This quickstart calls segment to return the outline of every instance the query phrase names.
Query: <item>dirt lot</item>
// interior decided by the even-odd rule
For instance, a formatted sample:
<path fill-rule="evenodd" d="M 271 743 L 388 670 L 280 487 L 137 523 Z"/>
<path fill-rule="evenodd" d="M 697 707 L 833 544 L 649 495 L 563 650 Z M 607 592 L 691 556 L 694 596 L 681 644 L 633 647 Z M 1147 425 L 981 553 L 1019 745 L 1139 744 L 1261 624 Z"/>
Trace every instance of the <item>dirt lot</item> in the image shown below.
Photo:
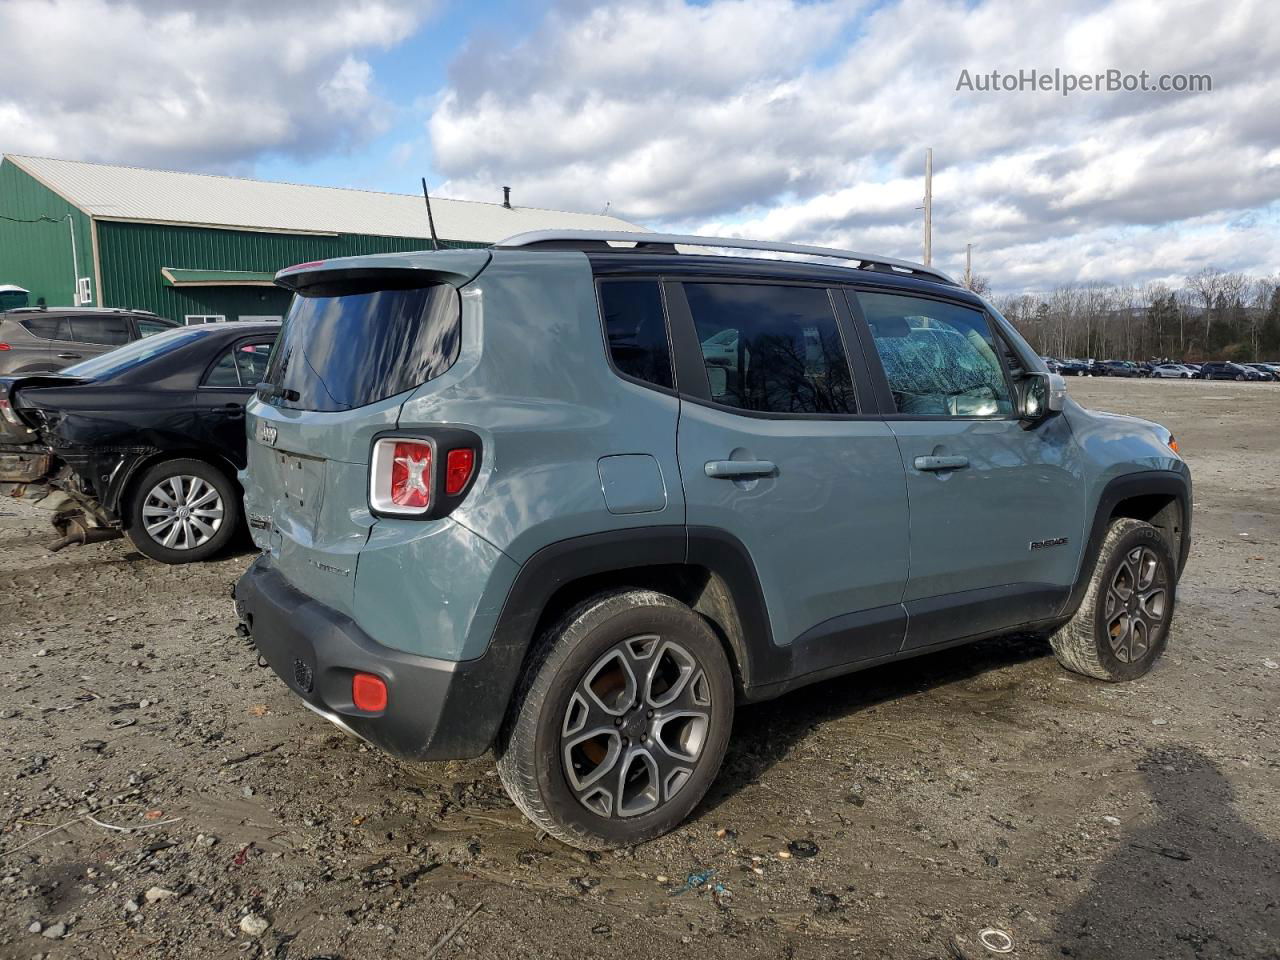
<path fill-rule="evenodd" d="M 1071 392 L 1088 405 L 1160 419 L 1174 430 L 1196 475 L 1196 536 L 1168 655 L 1146 680 L 1112 687 L 1063 672 L 1039 641 L 994 641 L 836 680 L 740 713 L 725 771 L 695 818 L 673 836 L 618 855 L 587 856 L 537 836 L 503 795 L 489 759 L 412 767 L 374 753 L 307 712 L 236 637 L 228 590 L 250 557 L 170 569 L 143 559 L 124 540 L 47 555 L 45 518 L 25 505 L 0 501 L 0 957 L 400 957 L 993 958 L 977 939 L 983 927 L 1009 931 L 1017 958 L 1280 958 L 1280 384 L 1072 380 Z M 710 870 L 709 882 L 680 893 L 691 873 Z M 241 930 L 247 913 L 267 926 L 255 937 Z M 431 947 L 462 924 L 436 955 Z"/>

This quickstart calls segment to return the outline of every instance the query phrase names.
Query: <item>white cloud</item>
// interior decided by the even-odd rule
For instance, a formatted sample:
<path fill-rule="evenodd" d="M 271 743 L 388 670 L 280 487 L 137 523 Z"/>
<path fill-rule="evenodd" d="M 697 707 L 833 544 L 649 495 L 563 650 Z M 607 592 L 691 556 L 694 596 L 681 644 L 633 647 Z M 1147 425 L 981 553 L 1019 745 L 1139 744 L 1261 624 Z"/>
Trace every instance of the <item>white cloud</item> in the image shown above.
<path fill-rule="evenodd" d="M 514 46 L 474 43 L 459 57 L 428 125 L 436 167 L 449 178 L 443 193 L 487 198 L 512 183 L 517 202 L 595 210 L 610 202 L 611 212 L 650 224 L 789 240 L 834 243 L 918 259 L 923 147 L 935 147 L 935 263 L 956 269 L 973 241 L 978 268 L 1003 289 L 1089 278 L 1141 281 L 1205 264 L 1271 273 L 1280 254 L 1275 201 L 1280 195 L 1280 111 L 1280 22 L 1261 0 L 1154 4 L 1141 0 L 1062 0 L 1055 4 L 902 0 L 870 9 L 850 0 L 717 0 L 697 6 L 674 0 L 642 5 L 618 2 L 565 4 L 550 11 L 539 30 Z M 956 93 L 959 71 L 1055 69 L 1078 72 L 1210 73 L 1214 91 L 1202 94 Z"/>
<path fill-rule="evenodd" d="M 245 169 L 257 156 L 270 152 L 310 157 L 357 142 L 381 130 L 385 112 L 364 54 L 397 44 L 415 30 L 432 5 L 418 0 L 372 0 L 363 4 L 338 0 L 273 0 L 269 3 L 240 0 L 176 3 L 159 0 L 6 0 L 0 7 L 0 36 L 5 37 L 4 82 L 0 90 L 0 149 L 7 151 L 204 170 Z"/>

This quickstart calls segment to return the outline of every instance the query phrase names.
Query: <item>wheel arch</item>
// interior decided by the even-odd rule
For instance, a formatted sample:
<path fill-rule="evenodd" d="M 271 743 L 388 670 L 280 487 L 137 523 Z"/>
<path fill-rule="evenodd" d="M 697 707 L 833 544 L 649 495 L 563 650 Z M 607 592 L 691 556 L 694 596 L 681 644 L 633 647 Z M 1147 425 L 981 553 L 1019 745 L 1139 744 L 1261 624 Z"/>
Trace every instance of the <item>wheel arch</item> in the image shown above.
<path fill-rule="evenodd" d="M 772 645 L 763 593 L 747 550 L 737 539 L 719 531 L 675 526 L 610 531 L 557 542 L 537 551 L 522 567 L 506 598 L 489 649 L 506 659 L 511 667 L 511 686 L 528 666 L 539 638 L 563 614 L 586 598 L 611 590 L 651 589 L 671 595 L 689 606 L 707 621 L 725 648 L 739 693 L 752 686 L 767 667 L 760 661 Z"/>
<path fill-rule="evenodd" d="M 1185 565 L 1191 542 L 1191 483 L 1185 474 L 1169 470 L 1154 470 L 1127 474 L 1114 478 L 1106 484 L 1096 504 L 1092 523 L 1075 582 L 1062 615 L 1071 617 L 1078 608 L 1085 594 L 1110 523 L 1119 518 L 1131 518 L 1150 523 L 1160 531 L 1169 546 L 1177 566 L 1176 575 L 1180 576 Z"/>
<path fill-rule="evenodd" d="M 171 460 L 189 459 L 205 463 L 217 469 L 225 475 L 236 490 L 240 489 L 235 465 L 228 459 L 210 451 L 198 448 L 157 450 L 140 455 L 124 466 L 118 479 L 108 489 L 103 505 L 120 519 L 121 527 L 127 527 L 129 519 L 125 509 L 145 473 L 153 466 Z"/>

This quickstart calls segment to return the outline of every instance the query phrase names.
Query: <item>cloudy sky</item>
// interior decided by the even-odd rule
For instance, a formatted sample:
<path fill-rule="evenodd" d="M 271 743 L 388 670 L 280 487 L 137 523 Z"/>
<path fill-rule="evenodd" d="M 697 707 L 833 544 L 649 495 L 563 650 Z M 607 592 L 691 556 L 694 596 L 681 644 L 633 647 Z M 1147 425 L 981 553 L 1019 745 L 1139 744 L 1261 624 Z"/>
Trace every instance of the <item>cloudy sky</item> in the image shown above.
<path fill-rule="evenodd" d="M 1205 265 L 1269 275 L 1280 269 L 1280 22 L 1272 1 L 946 0 L 492 0 L 0 0 L 6 81 L 0 85 L 0 150 L 408 193 L 424 173 L 438 195 L 495 201 L 508 183 L 518 204 L 610 213 L 653 227 L 845 246 L 918 260 L 924 148 L 934 148 L 934 264 L 960 273 L 965 243 L 974 243 L 975 266 L 1000 293 L 1045 290 L 1062 282 L 1174 280 Z M 1211 92 L 985 91 L 979 76 L 1033 70 L 1078 74 L 1210 75 Z"/>

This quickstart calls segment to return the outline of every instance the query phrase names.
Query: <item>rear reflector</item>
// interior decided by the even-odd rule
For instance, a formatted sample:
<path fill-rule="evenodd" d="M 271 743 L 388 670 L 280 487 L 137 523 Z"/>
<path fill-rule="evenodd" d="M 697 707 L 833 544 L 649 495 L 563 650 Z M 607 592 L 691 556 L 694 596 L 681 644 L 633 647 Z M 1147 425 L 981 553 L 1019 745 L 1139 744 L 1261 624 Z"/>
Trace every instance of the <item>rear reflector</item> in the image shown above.
<path fill-rule="evenodd" d="M 385 683 L 381 678 L 373 674 L 365 673 L 354 673 L 352 681 L 352 700 L 355 708 L 368 712 L 380 712 L 386 709 L 388 699 L 388 695 Z"/>
<path fill-rule="evenodd" d="M 447 495 L 454 496 L 460 493 L 467 486 L 474 468 L 475 458 L 475 452 L 468 448 L 459 448 L 448 452 L 446 462 L 446 474 L 445 491 Z"/>

